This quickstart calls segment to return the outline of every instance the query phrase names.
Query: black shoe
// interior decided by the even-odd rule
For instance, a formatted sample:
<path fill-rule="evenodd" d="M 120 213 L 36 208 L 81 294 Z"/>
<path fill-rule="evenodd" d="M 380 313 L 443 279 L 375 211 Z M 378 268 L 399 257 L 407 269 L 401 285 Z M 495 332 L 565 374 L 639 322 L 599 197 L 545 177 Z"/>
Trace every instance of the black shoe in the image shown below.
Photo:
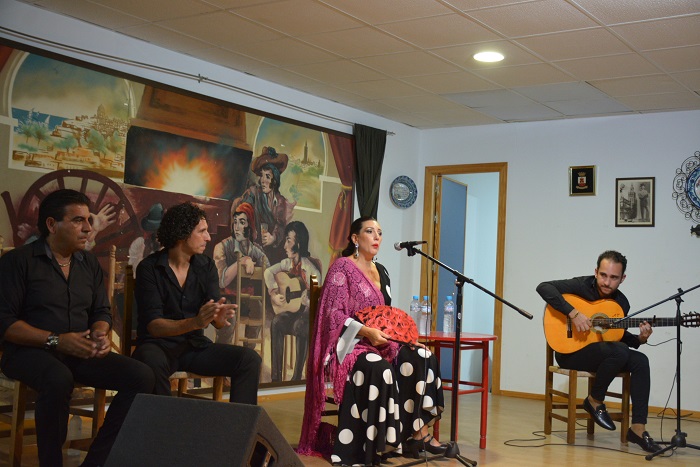
<path fill-rule="evenodd" d="M 403 450 L 402 452 L 404 457 L 411 457 L 417 459 L 421 458 L 421 452 L 426 451 L 432 454 L 437 454 L 441 455 L 445 453 L 447 449 L 447 444 L 441 444 L 438 446 L 431 445 L 430 441 L 434 438 L 430 433 L 421 439 L 410 438 L 403 443 Z"/>
<path fill-rule="evenodd" d="M 627 440 L 638 445 L 645 451 L 652 453 L 654 453 L 663 449 L 652 439 L 647 431 L 644 431 L 642 437 L 638 436 L 630 427 L 627 433 Z"/>
<path fill-rule="evenodd" d="M 616 429 L 615 425 L 607 412 L 605 404 L 601 404 L 594 409 L 592 405 L 589 401 L 588 397 L 584 398 L 583 406 L 584 410 L 590 414 L 593 419 L 597 424 L 605 429 L 612 431 L 615 431 Z"/>

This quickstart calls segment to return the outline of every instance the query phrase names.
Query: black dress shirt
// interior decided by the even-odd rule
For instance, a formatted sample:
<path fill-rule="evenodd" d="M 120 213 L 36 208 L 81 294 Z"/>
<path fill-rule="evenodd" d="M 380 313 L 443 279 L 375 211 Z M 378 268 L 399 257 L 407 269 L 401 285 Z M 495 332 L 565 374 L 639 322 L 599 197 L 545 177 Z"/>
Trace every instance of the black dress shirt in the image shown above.
<path fill-rule="evenodd" d="M 138 311 L 138 344 L 155 341 L 166 347 L 174 347 L 188 341 L 193 347 L 207 347 L 212 341 L 206 337 L 203 330 L 194 330 L 180 336 L 158 337 L 150 336 L 146 326 L 152 321 L 159 318 L 178 320 L 195 317 L 202 305 L 212 298 L 216 302 L 220 297 L 220 290 L 218 284 L 218 276 L 214 261 L 208 256 L 197 254 L 192 256 L 188 273 L 182 288 L 168 263 L 168 250 L 161 250 L 150 255 L 138 264 L 136 276 L 135 295 Z"/>
<path fill-rule="evenodd" d="M 102 268 L 94 255 L 85 251 L 79 251 L 72 254 L 70 271 L 67 280 L 43 237 L 34 242 L 9 251 L 0 258 L 0 336 L 4 337 L 6 331 L 15 322 L 21 320 L 36 328 L 57 333 L 80 332 L 87 330 L 97 321 L 112 323 L 110 306 L 105 287 Z M 5 354 L 12 354 L 15 344 L 3 342 Z"/>

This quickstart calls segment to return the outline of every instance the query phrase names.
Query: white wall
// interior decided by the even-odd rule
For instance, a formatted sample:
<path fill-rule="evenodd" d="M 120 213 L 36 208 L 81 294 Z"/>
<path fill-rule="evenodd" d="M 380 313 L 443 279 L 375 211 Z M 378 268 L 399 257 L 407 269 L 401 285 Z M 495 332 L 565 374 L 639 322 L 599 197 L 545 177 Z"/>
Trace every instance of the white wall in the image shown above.
<path fill-rule="evenodd" d="M 634 311 L 673 295 L 678 287 L 687 289 L 700 283 L 700 239 L 689 235 L 691 225 L 676 208 L 671 196 L 673 179 L 682 162 L 700 149 L 700 112 L 676 112 L 648 115 L 489 126 L 422 132 L 422 144 L 430 154 L 441 154 L 440 163 L 453 164 L 508 161 L 508 190 L 504 298 L 535 314 L 531 322 L 504 306 L 502 343 L 501 390 L 542 394 L 544 389 L 544 340 L 541 322 L 543 303 L 534 290 L 540 281 L 594 273 L 596 256 L 605 249 L 618 249 L 629 258 L 627 278 L 622 288 L 631 301 Z M 656 176 L 656 226 L 652 228 L 615 228 L 614 223 L 615 178 Z M 675 342 L 656 347 L 644 346 L 643 350 L 650 356 L 653 375 L 651 405 L 663 406 L 671 390 L 675 368 Z M 696 396 L 700 378 L 693 356 L 700 350 L 700 329 L 683 329 L 683 409 L 700 410 L 700 399 Z M 597 165 L 597 196 L 568 196 L 568 167 L 574 165 Z M 639 316 L 673 316 L 676 303 L 667 303 Z M 683 312 L 700 309 L 699 289 L 686 295 Z M 674 337 L 674 328 L 657 328 L 650 342 L 658 343 Z M 670 406 L 676 406 L 674 392 Z M 439 164 L 431 157 L 430 165 Z"/>
<path fill-rule="evenodd" d="M 46 49 L 138 76 L 304 122 L 351 133 L 350 124 L 318 117 L 276 102 L 276 100 L 344 120 L 386 129 L 396 134 L 388 138 L 378 215 L 388 244 L 421 235 L 424 166 L 504 161 L 509 163 L 505 279 L 504 297 L 537 316 L 530 322 L 505 307 L 503 319 L 501 389 L 508 391 L 542 394 L 544 377 L 544 339 L 541 326 L 542 302 L 533 290 L 539 281 L 592 273 L 598 252 L 610 248 L 620 249 L 631 260 L 624 288 L 635 310 L 674 294 L 677 287 L 688 288 L 699 283 L 700 239 L 689 236 L 690 223 L 683 219 L 671 200 L 671 182 L 680 163 L 700 148 L 700 112 L 680 112 L 651 115 L 419 131 L 394 122 L 182 55 L 10 0 L 0 3 L 0 37 Z M 614 228 L 614 182 L 616 177 L 656 176 L 656 228 Z M 646 346 L 654 371 L 651 405 L 663 406 L 672 386 L 676 346 L 672 343 L 656 348 Z M 413 260 L 384 245 L 378 259 L 391 270 L 394 297 L 406 296 L 418 287 L 420 271 Z M 683 408 L 700 411 L 700 399 L 693 388 L 700 386 L 700 375 L 692 358 L 700 348 L 700 330 L 684 331 Z M 174 69 L 228 83 L 267 97 L 266 99 L 128 63 L 81 54 L 44 40 Z M 568 167 L 572 165 L 597 165 L 598 195 L 594 196 L 568 197 Z M 420 195 L 415 205 L 405 211 L 394 207 L 387 196 L 390 182 L 398 175 L 408 175 L 416 181 Z M 700 309 L 700 290 L 686 296 L 683 311 Z M 670 329 L 657 329 L 651 340 L 658 343 L 674 335 Z M 675 309 L 672 303 L 653 310 L 658 316 L 671 316 Z M 12 31 L 42 38 L 34 41 Z"/>

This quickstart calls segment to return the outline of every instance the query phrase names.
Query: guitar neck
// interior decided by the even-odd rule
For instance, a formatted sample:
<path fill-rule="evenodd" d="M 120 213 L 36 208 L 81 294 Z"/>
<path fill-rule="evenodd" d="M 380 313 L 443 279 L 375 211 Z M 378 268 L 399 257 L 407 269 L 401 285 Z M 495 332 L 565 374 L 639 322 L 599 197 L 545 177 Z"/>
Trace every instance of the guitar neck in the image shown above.
<path fill-rule="evenodd" d="M 661 317 L 656 317 L 654 318 L 629 318 L 619 322 L 617 322 L 624 318 L 593 318 L 593 326 L 600 326 L 611 329 L 616 329 L 637 327 L 646 321 L 650 323 L 654 327 L 676 326 L 676 317 L 671 317 L 667 318 Z"/>

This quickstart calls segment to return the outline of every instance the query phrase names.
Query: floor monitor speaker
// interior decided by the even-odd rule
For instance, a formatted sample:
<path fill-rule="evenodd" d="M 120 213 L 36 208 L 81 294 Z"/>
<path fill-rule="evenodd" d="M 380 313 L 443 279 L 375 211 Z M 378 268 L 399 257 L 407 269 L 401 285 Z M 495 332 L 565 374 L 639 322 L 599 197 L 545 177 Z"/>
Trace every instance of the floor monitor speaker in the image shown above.
<path fill-rule="evenodd" d="M 303 464 L 261 406 L 139 394 L 135 399 L 106 462 L 106 467 L 149 467 L 161 465 L 190 467 L 194 466 L 277 467 L 303 467 Z"/>

